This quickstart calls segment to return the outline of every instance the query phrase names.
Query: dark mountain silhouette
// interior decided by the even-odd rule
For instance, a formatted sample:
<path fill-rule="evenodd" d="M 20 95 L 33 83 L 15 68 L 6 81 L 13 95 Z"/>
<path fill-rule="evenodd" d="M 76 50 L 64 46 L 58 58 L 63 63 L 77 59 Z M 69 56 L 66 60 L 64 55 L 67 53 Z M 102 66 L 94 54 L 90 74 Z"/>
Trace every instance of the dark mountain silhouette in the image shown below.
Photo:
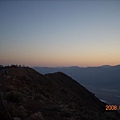
<path fill-rule="evenodd" d="M 63 72 L 68 75 L 72 77 L 74 79 L 83 84 L 88 85 L 86 84 L 90 85 L 103 86 L 101 87 L 106 86 L 104 87 L 109 86 L 109 87 L 115 85 L 115 87 L 119 87 L 120 85 L 120 65 L 115 66 L 103 65 L 105 66 L 95 67 L 86 67 L 86 68 L 74 66 L 72 67 L 54 67 L 56 68 L 48 67 L 33 67 L 34 69 L 43 74 L 56 72 L 59 71 Z"/>
<path fill-rule="evenodd" d="M 7 75 L 5 74 L 1 71 L 0 78 L 2 80 L 1 84 L 1 92 L 3 93 L 2 98 L 4 99 L 6 108 L 9 112 L 12 117 L 17 117 L 22 119 L 23 120 L 76 120 L 114 120 L 118 120 L 120 119 L 119 114 L 115 111 L 106 111 L 105 108 L 106 104 L 102 102 L 94 96 L 94 94 L 90 92 L 84 87 L 70 77 L 65 74 L 61 72 L 58 72 L 50 74 L 43 75 L 28 67 L 16 67 L 14 68 L 10 67 L 6 69 L 8 71 Z M 0 108 L 2 107 L 0 104 Z"/>
<path fill-rule="evenodd" d="M 95 93 L 96 96 L 100 99 L 104 100 L 109 103 L 114 104 L 119 104 L 120 106 L 120 65 L 113 66 L 105 65 L 104 66 L 94 67 L 85 67 L 87 68 L 74 66 L 70 67 L 54 67 L 56 68 L 48 67 L 34 67 L 34 69 L 43 74 L 56 72 L 59 71 L 63 72 L 68 75 L 70 76 L 78 82 L 86 87 L 86 88 Z"/>

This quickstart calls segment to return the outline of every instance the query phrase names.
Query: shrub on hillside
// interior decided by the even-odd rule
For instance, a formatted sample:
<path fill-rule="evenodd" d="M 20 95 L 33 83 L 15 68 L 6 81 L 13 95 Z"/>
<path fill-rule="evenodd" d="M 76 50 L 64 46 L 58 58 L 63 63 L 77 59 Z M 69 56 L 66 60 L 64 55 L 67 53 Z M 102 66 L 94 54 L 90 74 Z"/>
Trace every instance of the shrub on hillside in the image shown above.
<path fill-rule="evenodd" d="M 7 93 L 6 98 L 7 100 L 11 102 L 18 103 L 22 101 L 23 99 L 22 94 L 19 92 L 15 91 L 11 91 Z"/>
<path fill-rule="evenodd" d="M 7 109 L 12 117 L 18 117 L 22 119 L 22 120 L 26 118 L 27 118 L 27 116 L 28 114 L 26 109 L 22 106 L 15 105 L 14 103 L 10 103 L 7 105 Z"/>
<path fill-rule="evenodd" d="M 38 112 L 33 114 L 27 119 L 30 120 L 45 120 L 43 117 L 42 113 L 40 112 Z"/>
<path fill-rule="evenodd" d="M 5 90 L 5 91 L 9 92 L 10 91 L 14 91 L 15 89 L 15 87 L 11 85 L 9 86 L 7 86 Z"/>

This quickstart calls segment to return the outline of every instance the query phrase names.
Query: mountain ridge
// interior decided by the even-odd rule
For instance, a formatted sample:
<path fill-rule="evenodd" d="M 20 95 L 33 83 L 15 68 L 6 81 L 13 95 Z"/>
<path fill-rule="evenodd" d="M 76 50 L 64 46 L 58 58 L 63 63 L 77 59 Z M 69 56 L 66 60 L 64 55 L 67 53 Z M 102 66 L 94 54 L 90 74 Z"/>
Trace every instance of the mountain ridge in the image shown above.
<path fill-rule="evenodd" d="M 112 104 L 116 104 L 120 105 L 120 101 L 118 96 L 120 96 L 120 77 L 120 65 L 111 66 L 109 65 L 102 65 L 104 66 L 92 67 L 80 67 L 76 66 L 66 67 L 38 67 L 32 68 L 39 72 L 43 74 L 49 73 L 53 73 L 59 71 L 63 72 L 74 79 L 81 84 L 91 91 L 101 100 L 107 101 L 108 103 Z M 103 91 L 103 89 L 107 89 L 107 91 Z M 114 92 L 115 91 L 117 92 Z"/>
<path fill-rule="evenodd" d="M 9 68 L 11 67 L 7 68 L 8 72 L 6 76 L 6 74 L 0 74 L 0 77 L 3 81 L 2 85 L 3 99 L 7 101 L 6 104 L 8 110 L 12 116 L 13 117 L 18 117 L 22 119 L 23 120 L 52 120 L 56 119 L 61 120 L 78 120 L 82 119 L 87 120 L 94 120 L 92 119 L 100 120 L 104 120 L 111 119 L 119 120 L 119 115 L 117 112 L 107 111 L 105 110 L 105 106 L 106 104 L 102 102 L 97 98 L 95 97 L 93 93 L 90 92 L 84 87 L 67 75 L 61 72 L 57 72 L 52 74 L 48 74 L 44 75 L 40 74 L 31 68 L 27 67 L 25 67 Z"/>
<path fill-rule="evenodd" d="M 36 70 L 37 71 L 43 73 L 41 74 L 51 73 L 59 71 L 63 72 L 84 85 L 86 84 L 93 85 L 95 84 L 97 87 L 97 85 L 101 86 L 105 85 L 105 88 L 110 83 L 111 85 L 115 84 L 119 82 L 119 86 L 120 84 L 120 74 L 119 76 L 120 69 L 120 65 L 113 66 L 105 65 L 104 66 L 92 67 L 80 67 L 76 66 L 66 67 L 34 67 L 32 68 Z M 103 82 L 104 80 L 104 84 Z"/>

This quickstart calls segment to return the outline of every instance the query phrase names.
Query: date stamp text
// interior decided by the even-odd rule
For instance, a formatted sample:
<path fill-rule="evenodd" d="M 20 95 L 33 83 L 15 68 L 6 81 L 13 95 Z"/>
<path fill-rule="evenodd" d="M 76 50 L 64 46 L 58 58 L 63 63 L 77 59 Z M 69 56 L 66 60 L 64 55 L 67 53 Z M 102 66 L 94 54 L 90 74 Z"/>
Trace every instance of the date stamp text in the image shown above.
<path fill-rule="evenodd" d="M 107 110 L 118 110 L 116 111 L 120 110 L 120 105 L 106 105 L 105 108 Z"/>

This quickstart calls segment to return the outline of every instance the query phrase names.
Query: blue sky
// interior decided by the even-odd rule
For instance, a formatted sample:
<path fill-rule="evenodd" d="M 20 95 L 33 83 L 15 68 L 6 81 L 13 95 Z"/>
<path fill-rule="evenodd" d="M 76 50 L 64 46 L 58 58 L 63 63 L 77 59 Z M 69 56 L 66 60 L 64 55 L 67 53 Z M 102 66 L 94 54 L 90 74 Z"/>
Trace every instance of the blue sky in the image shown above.
<path fill-rule="evenodd" d="M 0 17 L 1 15 L 0 24 L 0 64 L 23 64 L 31 66 L 76 66 L 96 66 L 106 64 L 113 65 L 120 64 L 120 19 L 120 1 L 114 1 L 110 0 L 102 1 L 97 1 L 93 0 L 89 1 L 78 0 L 74 1 L 65 0 L 61 1 L 56 1 L 0 1 Z"/>

